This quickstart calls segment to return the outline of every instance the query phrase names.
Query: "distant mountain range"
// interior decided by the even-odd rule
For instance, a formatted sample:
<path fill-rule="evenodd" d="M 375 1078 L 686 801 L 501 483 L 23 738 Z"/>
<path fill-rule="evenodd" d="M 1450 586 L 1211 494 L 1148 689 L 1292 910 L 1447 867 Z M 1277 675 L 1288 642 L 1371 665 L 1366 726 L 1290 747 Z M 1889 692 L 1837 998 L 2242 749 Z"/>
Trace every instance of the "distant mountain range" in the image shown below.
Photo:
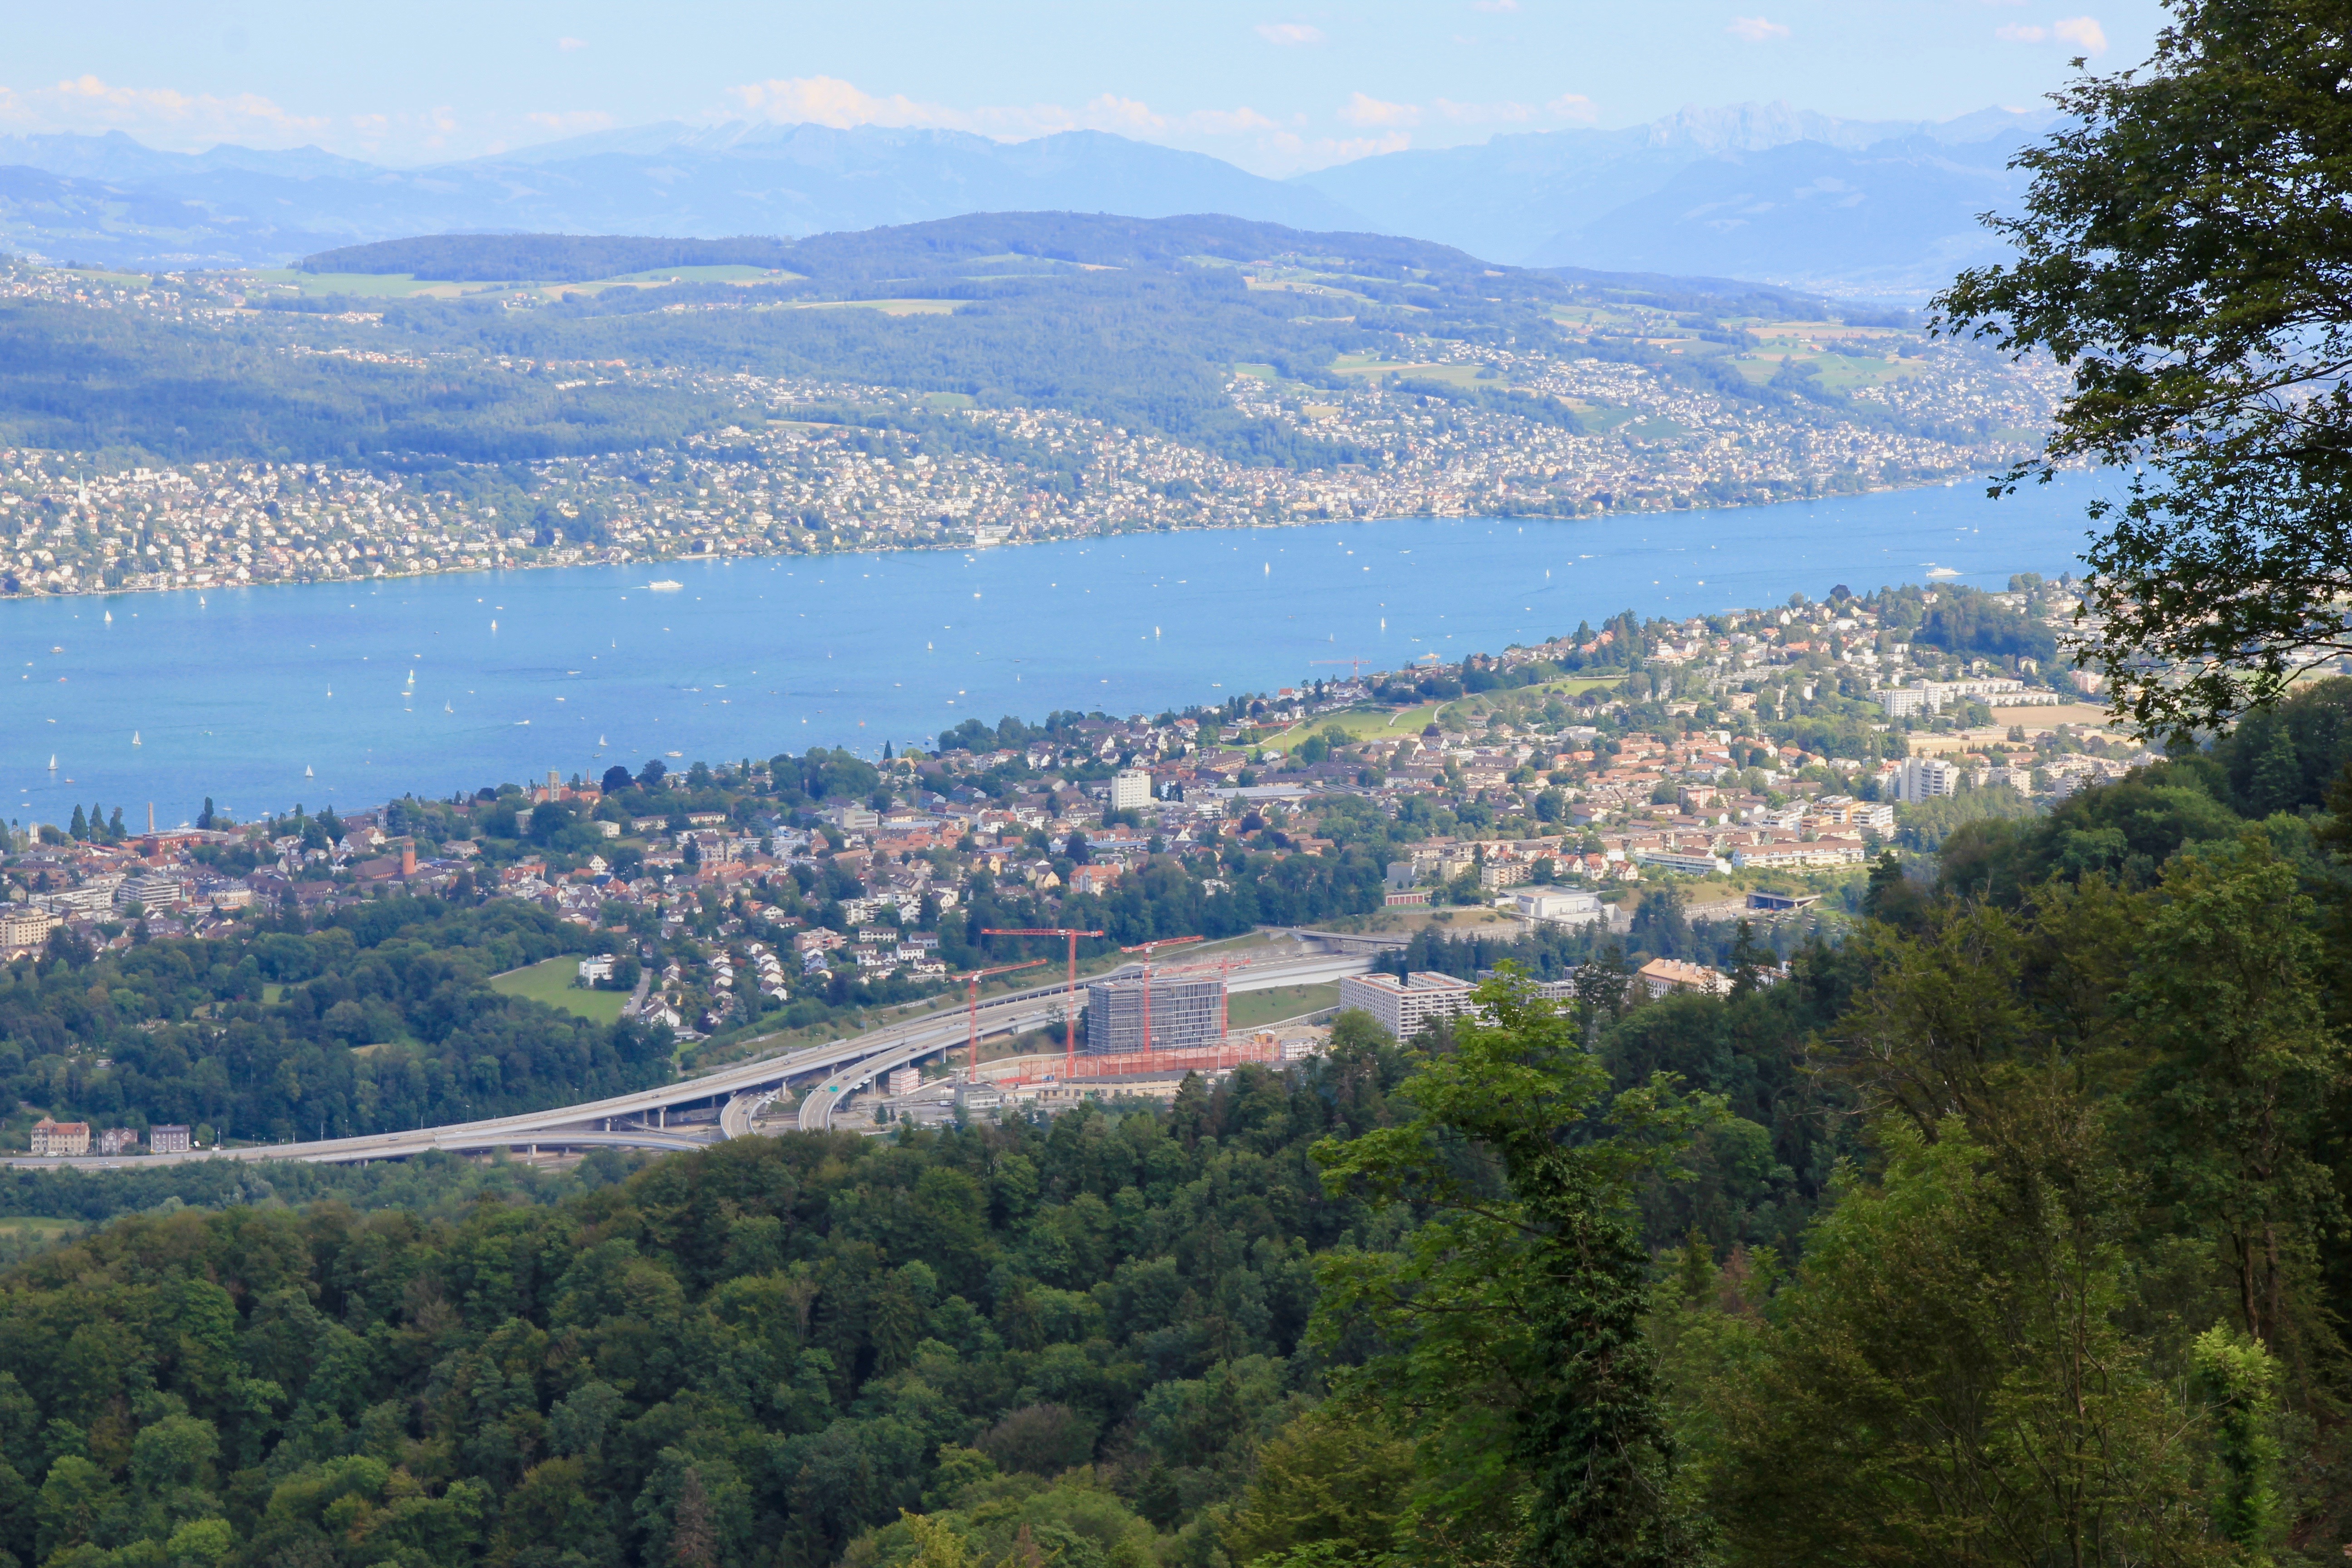
<path fill-rule="evenodd" d="M 1675 273 L 1714 273 L 1801 287 L 1909 296 L 1933 290 L 1958 267 L 2000 255 L 2000 246 L 1977 221 L 1979 214 L 2011 202 L 2025 184 L 2005 163 L 2053 119 L 2047 113 L 1989 110 L 1942 123 L 1846 121 L 1776 104 L 1685 110 L 1652 124 L 1622 131 L 1570 131 L 1500 136 L 1480 145 L 1378 155 L 1297 178 L 1361 216 L 1371 227 L 1440 241 L 1486 258 L 1517 264 Z"/>
<path fill-rule="evenodd" d="M 0 137 L 0 245 L 55 259 L 186 268 L 278 265 L 344 244 L 455 232 L 614 234 L 691 237 L 841 232 L 989 211 L 1108 212 L 1145 218 L 1213 213 L 1314 231 L 1366 231 L 1437 241 L 1500 263 L 1683 274 L 1702 272 L 1851 293 L 1919 294 L 1996 248 L 1975 216 L 2014 197 L 2021 183 L 2002 165 L 2048 117 L 1995 110 L 1942 123 L 1847 121 L 1774 104 L 1685 111 L 1646 127 L 1507 135 L 1477 146 L 1376 156 L 1284 182 L 1257 177 L 1215 158 L 1085 131 L 1007 144 L 956 132 L 732 123 L 703 128 L 670 123 L 597 133 L 495 156 L 422 169 L 391 169 L 308 149 L 275 153 L 225 146 L 197 155 L 156 152 L 121 133 Z"/>

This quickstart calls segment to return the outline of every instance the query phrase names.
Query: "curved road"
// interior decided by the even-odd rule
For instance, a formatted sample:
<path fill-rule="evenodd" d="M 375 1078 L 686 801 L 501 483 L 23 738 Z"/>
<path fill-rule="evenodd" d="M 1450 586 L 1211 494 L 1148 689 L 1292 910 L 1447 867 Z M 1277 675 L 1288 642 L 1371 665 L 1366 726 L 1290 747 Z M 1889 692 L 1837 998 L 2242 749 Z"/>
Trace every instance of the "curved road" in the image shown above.
<path fill-rule="evenodd" d="M 807 1130 L 824 1130 L 840 1102 L 884 1072 L 969 1038 L 966 1012 L 953 1007 L 850 1039 L 733 1065 L 697 1078 L 598 1100 L 513 1116 L 404 1131 L 173 1154 L 5 1158 L 0 1163 L 30 1168 L 131 1169 L 202 1160 L 348 1163 L 404 1156 L 437 1150 L 458 1152 L 523 1146 L 691 1149 L 749 1132 L 751 1104 L 793 1078 L 824 1075 L 802 1103 L 800 1126 Z M 1309 954 L 1234 970 L 1228 989 L 1240 992 L 1323 983 L 1367 971 L 1370 961 L 1355 954 Z M 1066 982 L 1058 980 L 1002 995 L 981 1005 L 979 1026 L 985 1036 L 1032 1028 L 1045 1021 L 1066 996 Z M 667 1111 L 714 1099 L 724 1102 L 718 1127 L 669 1128 Z M 1140 971 L 1129 964 L 1110 973 L 1126 976 Z"/>
<path fill-rule="evenodd" d="M 909 1063 L 936 1047 L 908 1041 L 881 1052 L 830 1077 L 809 1091 L 800 1106 L 799 1126 L 802 1131 L 822 1131 L 830 1127 L 835 1111 L 854 1093 L 892 1068 Z M 1370 959 L 1354 954 L 1312 954 L 1295 960 L 1259 964 L 1234 971 L 1227 978 L 1228 994 L 1325 983 L 1370 971 Z M 1034 1027 L 1049 1020 L 1053 1007 L 1034 1005 L 1025 1016 L 994 1022 L 982 1016 L 983 1035 Z M 1124 975 L 1141 973 L 1139 966 L 1129 965 L 1112 973 Z M 969 1029 L 959 1029 L 951 1038 L 968 1039 Z"/>

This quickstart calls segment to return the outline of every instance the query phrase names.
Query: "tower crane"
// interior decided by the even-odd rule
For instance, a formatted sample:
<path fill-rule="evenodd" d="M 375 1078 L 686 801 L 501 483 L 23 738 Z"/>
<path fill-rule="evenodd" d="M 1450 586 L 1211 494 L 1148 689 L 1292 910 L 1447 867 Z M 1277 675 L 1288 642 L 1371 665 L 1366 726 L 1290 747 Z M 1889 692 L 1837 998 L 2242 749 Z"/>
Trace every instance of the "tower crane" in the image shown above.
<path fill-rule="evenodd" d="M 985 968 L 954 978 L 968 982 L 968 1013 L 970 1031 L 970 1070 L 976 1079 L 979 1057 L 979 1032 L 977 1025 L 977 998 L 981 980 L 996 975 L 1038 966 L 1046 963 L 1044 958 L 1019 963 Z"/>
<path fill-rule="evenodd" d="M 1066 1057 L 1065 1083 L 1075 1075 L 1075 1044 L 1077 1011 L 1075 996 L 1076 982 L 1076 941 L 1081 937 L 1098 938 L 1106 934 L 1103 931 L 1069 928 L 982 928 L 984 935 L 1055 936 L 1066 938 L 1068 945 L 1068 981 L 1065 1024 Z"/>
<path fill-rule="evenodd" d="M 1150 1004 L 1151 955 L 1160 948 L 1200 942 L 1205 939 L 1197 934 L 1179 937 L 1151 940 L 1142 943 L 1120 948 L 1122 952 L 1139 952 L 1144 953 L 1142 984 L 1142 1038 L 1144 1050 L 1148 1054 L 1155 1049 L 1150 1019 Z"/>

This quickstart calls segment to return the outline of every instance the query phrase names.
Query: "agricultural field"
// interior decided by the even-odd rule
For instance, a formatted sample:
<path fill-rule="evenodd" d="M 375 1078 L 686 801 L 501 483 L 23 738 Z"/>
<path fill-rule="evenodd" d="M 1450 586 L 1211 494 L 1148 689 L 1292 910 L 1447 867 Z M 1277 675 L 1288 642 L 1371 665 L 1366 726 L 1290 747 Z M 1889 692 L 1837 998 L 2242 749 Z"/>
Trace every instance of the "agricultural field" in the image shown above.
<path fill-rule="evenodd" d="M 1374 354 L 1349 354 L 1338 357 L 1329 368 L 1340 375 L 1395 375 L 1411 379 L 1430 381 L 1466 389 L 1481 384 L 1500 384 L 1499 378 L 1488 368 L 1475 364 L 1397 362 Z"/>
<path fill-rule="evenodd" d="M 936 299 L 875 299 L 792 302 L 780 308 L 793 310 L 831 310 L 861 309 L 874 310 L 891 317 L 953 315 L 960 301 Z"/>
<path fill-rule="evenodd" d="M 492 977 L 488 984 L 500 994 L 536 1001 L 593 1022 L 608 1024 L 617 1021 L 627 997 L 623 992 L 585 989 L 573 984 L 579 961 L 576 955 L 563 955 Z"/>
<path fill-rule="evenodd" d="M 1916 335 L 1893 328 L 1851 326 L 1826 321 L 1781 321 L 1748 325 L 1745 330 L 1752 346 L 1745 353 L 1733 356 L 1732 363 L 1749 382 L 1769 383 L 1788 361 L 1813 367 L 1820 386 L 1840 394 L 1925 374 L 1927 367 Z"/>
<path fill-rule="evenodd" d="M 1433 702 L 1405 710 L 1369 708 L 1320 716 L 1265 739 L 1259 744 L 1262 750 L 1287 753 L 1313 735 L 1321 735 L 1335 728 L 1344 731 L 1352 742 L 1376 740 L 1391 742 L 1418 735 L 1437 713 L 1440 705 Z"/>
<path fill-rule="evenodd" d="M 514 285 L 493 282 L 461 283 L 421 279 L 406 274 L 311 273 L 288 268 L 252 271 L 242 276 L 251 287 L 290 289 L 307 298 L 335 296 L 384 299 L 439 298 L 447 299 L 505 290 Z"/>

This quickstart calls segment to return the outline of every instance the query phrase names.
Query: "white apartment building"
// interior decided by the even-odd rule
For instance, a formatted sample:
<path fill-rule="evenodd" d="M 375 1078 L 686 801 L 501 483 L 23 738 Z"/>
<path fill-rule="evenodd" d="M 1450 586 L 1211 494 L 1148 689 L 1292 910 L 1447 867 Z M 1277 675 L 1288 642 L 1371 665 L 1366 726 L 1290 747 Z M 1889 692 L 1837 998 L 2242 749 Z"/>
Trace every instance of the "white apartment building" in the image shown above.
<path fill-rule="evenodd" d="M 1433 1017 L 1459 1016 L 1474 1011 L 1474 986 L 1468 982 L 1433 972 L 1415 972 L 1402 981 L 1385 973 L 1345 977 L 1340 981 L 1339 1008 L 1360 1008 L 1371 1016 L 1400 1041 L 1410 1037 Z"/>
<path fill-rule="evenodd" d="M 1874 688 L 1870 696 L 1882 705 L 1891 719 L 1938 713 L 1947 706 L 1969 699 L 2000 699 L 2002 706 L 2055 703 L 2064 700 L 2058 693 L 2028 689 L 2021 679 L 2003 677 L 1990 677 L 1945 681 L 1916 681 L 1906 687 Z"/>
<path fill-rule="evenodd" d="M 48 931 L 58 922 L 58 917 L 47 909 L 20 905 L 0 906 L 0 949 L 29 948 L 38 946 L 46 941 Z"/>
<path fill-rule="evenodd" d="M 1711 853 L 1655 848 L 1636 851 L 1633 858 L 1636 864 L 1685 874 L 1702 876 L 1729 872 L 1733 863 Z"/>
<path fill-rule="evenodd" d="M 1932 798 L 1951 795 L 1957 792 L 1960 773 L 1955 765 L 1938 757 L 1906 757 L 1888 775 L 1896 801 L 1915 804 Z"/>
<path fill-rule="evenodd" d="M 1132 769 L 1116 773 L 1111 781 L 1109 803 L 1113 811 L 1139 810 L 1150 805 L 1152 799 L 1151 778 L 1147 770 Z"/>

